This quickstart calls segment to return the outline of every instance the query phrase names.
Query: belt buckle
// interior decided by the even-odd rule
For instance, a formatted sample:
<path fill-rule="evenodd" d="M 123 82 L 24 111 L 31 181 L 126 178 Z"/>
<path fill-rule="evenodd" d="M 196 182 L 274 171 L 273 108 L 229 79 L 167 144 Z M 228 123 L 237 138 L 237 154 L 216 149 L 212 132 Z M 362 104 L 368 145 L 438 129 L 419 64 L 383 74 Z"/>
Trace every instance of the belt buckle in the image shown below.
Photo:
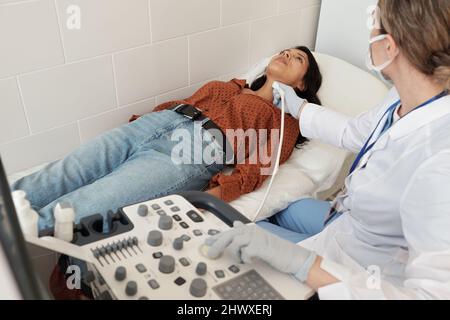
<path fill-rule="evenodd" d="M 181 105 L 175 110 L 180 113 L 185 117 L 193 121 L 197 120 L 202 114 L 202 112 L 193 106 L 192 105 L 184 104 L 185 105 Z"/>
<path fill-rule="evenodd" d="M 192 110 L 194 110 L 192 115 L 188 114 L 186 114 L 186 117 L 194 121 L 198 119 L 202 114 L 203 113 L 199 110 L 195 108 Z"/>

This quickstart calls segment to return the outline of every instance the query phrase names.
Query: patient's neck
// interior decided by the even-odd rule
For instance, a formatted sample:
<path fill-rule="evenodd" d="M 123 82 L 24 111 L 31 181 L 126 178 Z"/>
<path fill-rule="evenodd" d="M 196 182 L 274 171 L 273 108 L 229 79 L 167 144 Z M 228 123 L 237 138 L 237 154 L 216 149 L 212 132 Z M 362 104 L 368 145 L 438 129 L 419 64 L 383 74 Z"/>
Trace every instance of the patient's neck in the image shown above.
<path fill-rule="evenodd" d="M 255 90 L 255 94 L 271 102 L 272 102 L 274 98 L 273 95 L 273 90 L 272 86 L 274 81 L 273 79 L 267 78 L 267 80 L 263 87 L 256 91 Z"/>

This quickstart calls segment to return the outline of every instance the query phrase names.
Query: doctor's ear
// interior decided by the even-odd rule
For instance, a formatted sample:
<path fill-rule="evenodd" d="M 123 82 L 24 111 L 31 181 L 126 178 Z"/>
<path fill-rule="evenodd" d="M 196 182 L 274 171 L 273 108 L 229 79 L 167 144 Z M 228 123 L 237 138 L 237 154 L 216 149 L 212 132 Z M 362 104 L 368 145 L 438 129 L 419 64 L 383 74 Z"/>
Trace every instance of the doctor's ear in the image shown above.
<path fill-rule="evenodd" d="M 391 58 L 395 56 L 399 53 L 399 48 L 396 42 L 392 36 L 388 34 L 386 38 L 387 43 L 386 48 L 386 49 L 388 53 Z"/>

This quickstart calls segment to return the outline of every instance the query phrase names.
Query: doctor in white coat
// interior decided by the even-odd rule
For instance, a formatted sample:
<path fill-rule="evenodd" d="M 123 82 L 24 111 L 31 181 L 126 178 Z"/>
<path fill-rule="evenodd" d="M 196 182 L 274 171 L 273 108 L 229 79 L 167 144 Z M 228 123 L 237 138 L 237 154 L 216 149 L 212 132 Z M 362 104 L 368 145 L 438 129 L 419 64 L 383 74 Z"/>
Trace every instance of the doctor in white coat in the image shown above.
<path fill-rule="evenodd" d="M 303 136 L 323 141 L 359 154 L 350 174 L 346 180 L 344 189 L 334 202 L 323 231 L 297 245 L 282 239 L 254 224 L 246 225 L 236 222 L 233 229 L 208 239 L 209 254 L 213 259 L 228 249 L 243 263 L 249 263 L 253 258 L 262 259 L 280 271 L 291 274 L 317 291 L 321 299 L 450 299 L 450 99 L 448 92 L 450 85 L 450 2 L 446 0 L 405 1 L 401 0 L 380 0 L 377 23 L 371 35 L 368 65 L 385 78 L 393 81 L 394 87 L 381 105 L 354 119 L 298 98 L 289 87 L 284 86 L 289 113 L 298 118 Z"/>

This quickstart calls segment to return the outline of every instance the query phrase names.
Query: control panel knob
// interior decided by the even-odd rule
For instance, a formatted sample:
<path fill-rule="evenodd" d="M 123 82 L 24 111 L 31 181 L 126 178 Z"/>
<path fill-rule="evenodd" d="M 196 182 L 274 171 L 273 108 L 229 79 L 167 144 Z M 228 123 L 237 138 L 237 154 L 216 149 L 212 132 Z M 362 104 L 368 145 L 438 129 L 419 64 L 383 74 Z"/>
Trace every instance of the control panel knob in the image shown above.
<path fill-rule="evenodd" d="M 205 296 L 207 292 L 207 284 L 205 280 L 201 278 L 197 278 L 193 280 L 190 286 L 190 293 L 195 297 L 200 298 Z"/>
<path fill-rule="evenodd" d="M 142 217 L 146 217 L 148 214 L 149 210 L 147 205 L 143 204 L 138 207 L 138 215 Z"/>
<path fill-rule="evenodd" d="M 173 218 L 170 216 L 164 215 L 160 216 L 160 217 L 158 225 L 161 230 L 169 230 L 172 228 L 173 224 Z"/>
<path fill-rule="evenodd" d="M 168 256 L 163 256 L 160 258 L 159 265 L 159 271 L 165 274 L 169 274 L 173 272 L 175 268 L 175 261 L 174 257 L 167 255 Z"/>
<path fill-rule="evenodd" d="M 147 243 L 151 246 L 156 247 L 161 245 L 163 240 L 163 236 L 161 232 L 157 230 L 152 230 L 154 231 L 150 231 L 147 238 Z"/>
<path fill-rule="evenodd" d="M 176 238 L 173 242 L 173 248 L 176 250 L 181 250 L 183 249 L 183 245 L 184 241 L 183 238 L 179 237 L 181 238 Z"/>
<path fill-rule="evenodd" d="M 121 266 L 120 266 L 116 268 L 115 275 L 115 279 L 118 281 L 123 281 L 126 277 L 127 275 L 127 271 L 125 267 Z"/>
<path fill-rule="evenodd" d="M 202 262 L 201 262 L 197 264 L 196 271 L 197 275 L 198 275 L 202 276 L 206 274 L 207 270 L 207 266 L 206 263 Z"/>
<path fill-rule="evenodd" d="M 125 291 L 126 295 L 130 296 L 134 296 L 137 292 L 137 283 L 134 281 L 129 281 L 126 286 L 126 287 Z"/>

